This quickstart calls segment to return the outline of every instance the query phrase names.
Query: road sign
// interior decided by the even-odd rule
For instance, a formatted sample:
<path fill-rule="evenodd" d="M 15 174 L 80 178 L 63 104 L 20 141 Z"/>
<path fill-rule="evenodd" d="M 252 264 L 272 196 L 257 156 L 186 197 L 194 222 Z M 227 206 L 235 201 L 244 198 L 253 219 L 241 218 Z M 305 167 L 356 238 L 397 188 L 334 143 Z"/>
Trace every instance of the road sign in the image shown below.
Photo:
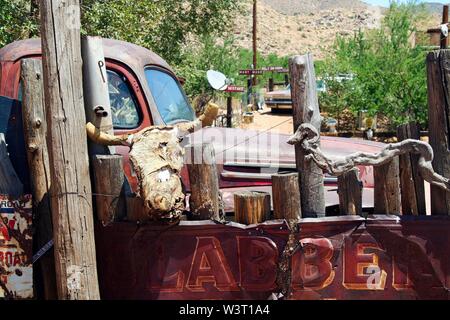
<path fill-rule="evenodd" d="M 244 69 L 246 70 L 241 70 L 239 71 L 239 75 L 260 75 L 264 73 L 265 72 L 261 69 Z"/>
<path fill-rule="evenodd" d="M 274 66 L 270 66 L 268 67 L 263 67 L 260 69 L 247 69 L 241 70 L 239 71 L 239 75 L 261 75 L 266 72 L 286 73 L 287 73 L 290 71 L 286 68 Z"/>
<path fill-rule="evenodd" d="M 265 72 L 281 71 L 286 70 L 283 67 L 271 66 L 267 67 L 262 67 L 261 69 Z"/>
<path fill-rule="evenodd" d="M 226 92 L 243 92 L 245 91 L 245 87 L 241 86 L 229 85 L 225 91 Z"/>

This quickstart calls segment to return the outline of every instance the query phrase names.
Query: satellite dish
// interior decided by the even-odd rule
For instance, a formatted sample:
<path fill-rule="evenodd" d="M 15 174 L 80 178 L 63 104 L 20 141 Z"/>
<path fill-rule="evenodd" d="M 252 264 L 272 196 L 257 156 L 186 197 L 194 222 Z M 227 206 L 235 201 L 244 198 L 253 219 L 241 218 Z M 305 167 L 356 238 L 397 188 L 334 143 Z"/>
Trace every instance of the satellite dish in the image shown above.
<path fill-rule="evenodd" d="M 207 72 L 207 77 L 208 81 L 213 89 L 222 91 L 226 90 L 229 84 L 230 84 L 230 80 L 223 74 L 220 72 L 214 70 L 210 70 L 208 71 Z"/>

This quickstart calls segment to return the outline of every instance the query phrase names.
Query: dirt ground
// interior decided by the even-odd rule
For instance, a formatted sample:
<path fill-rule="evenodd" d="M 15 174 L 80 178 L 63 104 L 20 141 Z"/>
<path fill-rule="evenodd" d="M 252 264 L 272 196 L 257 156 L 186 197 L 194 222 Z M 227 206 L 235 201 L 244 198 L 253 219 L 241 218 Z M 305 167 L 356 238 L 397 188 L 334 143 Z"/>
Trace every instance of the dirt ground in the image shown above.
<path fill-rule="evenodd" d="M 254 116 L 253 123 L 247 124 L 241 122 L 240 128 L 247 129 L 255 130 L 288 134 L 293 134 L 293 121 L 292 112 L 287 110 L 280 111 L 276 113 L 272 113 L 271 109 L 267 107 L 264 107 L 264 110 L 260 112 L 253 112 Z"/>

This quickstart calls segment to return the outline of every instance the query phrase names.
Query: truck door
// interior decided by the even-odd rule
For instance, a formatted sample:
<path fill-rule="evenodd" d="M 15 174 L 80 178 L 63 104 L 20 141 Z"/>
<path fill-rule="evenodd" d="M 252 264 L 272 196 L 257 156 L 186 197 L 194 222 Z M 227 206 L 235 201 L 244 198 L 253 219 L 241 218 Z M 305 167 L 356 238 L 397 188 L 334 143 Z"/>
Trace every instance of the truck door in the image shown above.
<path fill-rule="evenodd" d="M 106 61 L 107 68 L 108 84 L 114 131 L 115 135 L 130 134 L 135 133 L 153 124 L 152 118 L 139 82 L 132 72 L 125 66 L 114 61 Z M 125 146 L 120 146 L 116 147 L 116 154 L 121 154 L 124 158 L 124 171 L 127 177 L 133 191 L 137 191 L 137 180 L 135 175 L 132 171 L 129 161 L 129 148 Z"/>

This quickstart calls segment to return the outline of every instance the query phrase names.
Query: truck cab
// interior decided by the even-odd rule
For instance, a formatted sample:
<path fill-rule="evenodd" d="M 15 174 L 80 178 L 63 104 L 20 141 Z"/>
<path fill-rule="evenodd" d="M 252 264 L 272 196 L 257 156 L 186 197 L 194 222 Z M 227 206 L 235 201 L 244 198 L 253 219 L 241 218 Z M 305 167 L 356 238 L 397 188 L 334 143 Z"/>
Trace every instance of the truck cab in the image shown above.
<path fill-rule="evenodd" d="M 132 134 L 152 125 L 170 125 L 194 120 L 196 116 L 178 78 L 166 61 L 148 49 L 126 42 L 108 39 L 103 39 L 103 43 L 108 79 L 108 83 L 115 135 Z M 296 170 L 294 147 L 287 144 L 288 135 L 229 128 L 204 128 L 187 137 L 184 143 L 195 142 L 210 142 L 214 145 L 219 175 L 219 184 L 224 197 L 226 211 L 233 211 L 233 192 L 246 189 L 271 192 L 271 177 L 273 173 Z M 41 39 L 29 39 L 9 44 L 0 50 L 0 95 L 21 101 L 20 64 L 21 60 L 27 58 L 41 59 Z M 322 148 L 328 153 L 334 155 L 345 155 L 356 151 L 377 152 L 382 148 L 383 144 L 346 139 L 322 137 Z M 373 175 L 371 167 L 360 167 L 360 178 L 364 185 L 363 198 L 363 207 L 373 207 Z M 137 190 L 137 181 L 129 163 L 129 148 L 124 146 L 116 147 L 116 153 L 124 155 L 124 171 L 133 190 Z M 336 178 L 325 176 L 326 194 L 326 203 L 329 208 L 338 205 Z M 186 169 L 182 169 L 182 180 L 189 193 L 189 180 Z"/>

